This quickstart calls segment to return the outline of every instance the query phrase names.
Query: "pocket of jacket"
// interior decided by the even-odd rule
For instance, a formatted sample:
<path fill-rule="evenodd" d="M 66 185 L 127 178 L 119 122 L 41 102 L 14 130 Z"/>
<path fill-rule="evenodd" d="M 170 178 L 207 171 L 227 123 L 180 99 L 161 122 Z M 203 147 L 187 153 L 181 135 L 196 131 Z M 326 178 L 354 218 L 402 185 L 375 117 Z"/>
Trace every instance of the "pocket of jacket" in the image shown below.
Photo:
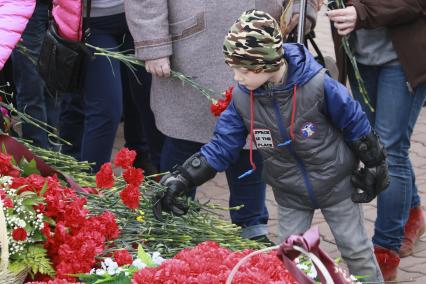
<path fill-rule="evenodd" d="M 200 12 L 195 15 L 191 17 L 181 21 L 175 23 L 171 23 L 169 26 L 172 37 L 172 41 L 177 41 L 189 38 L 195 35 L 204 31 L 206 27 L 205 22 L 205 17 L 204 12 Z"/>

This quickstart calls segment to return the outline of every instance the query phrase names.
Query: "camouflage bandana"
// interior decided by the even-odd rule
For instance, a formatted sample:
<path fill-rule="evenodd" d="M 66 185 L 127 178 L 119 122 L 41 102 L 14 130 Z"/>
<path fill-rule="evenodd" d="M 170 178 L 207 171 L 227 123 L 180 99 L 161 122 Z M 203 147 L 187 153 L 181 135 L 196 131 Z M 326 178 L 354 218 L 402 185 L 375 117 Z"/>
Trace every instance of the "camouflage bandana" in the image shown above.
<path fill-rule="evenodd" d="M 258 72 L 262 71 L 269 72 L 277 71 L 284 63 L 283 54 L 283 41 L 279 25 L 272 16 L 265 12 L 257 10 L 250 10 L 243 13 L 237 21 L 231 26 L 230 30 L 225 38 L 223 50 L 225 57 L 225 62 L 233 68 L 245 68 L 251 71 Z"/>

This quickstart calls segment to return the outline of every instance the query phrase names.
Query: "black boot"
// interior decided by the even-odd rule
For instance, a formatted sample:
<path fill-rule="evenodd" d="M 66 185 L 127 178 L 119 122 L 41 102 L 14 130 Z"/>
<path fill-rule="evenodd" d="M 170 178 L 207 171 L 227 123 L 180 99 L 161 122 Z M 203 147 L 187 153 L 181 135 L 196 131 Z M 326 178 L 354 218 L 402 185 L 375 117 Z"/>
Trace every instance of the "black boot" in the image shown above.
<path fill-rule="evenodd" d="M 264 245 L 268 247 L 275 246 L 276 244 L 270 240 L 267 236 L 268 235 L 261 235 L 254 237 L 250 238 L 250 240 L 253 240 Z"/>

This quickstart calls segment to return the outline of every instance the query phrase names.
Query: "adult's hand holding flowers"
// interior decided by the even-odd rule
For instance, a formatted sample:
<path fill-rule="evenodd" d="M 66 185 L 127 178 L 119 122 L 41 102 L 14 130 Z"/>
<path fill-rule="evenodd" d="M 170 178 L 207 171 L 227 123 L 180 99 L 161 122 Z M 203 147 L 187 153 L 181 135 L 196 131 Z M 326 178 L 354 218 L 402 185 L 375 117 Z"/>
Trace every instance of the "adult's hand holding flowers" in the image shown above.
<path fill-rule="evenodd" d="M 355 7 L 351 6 L 341 9 L 337 9 L 329 11 L 325 14 L 329 17 L 330 21 L 334 22 L 335 29 L 336 28 L 339 35 L 346 35 L 353 31 L 355 29 L 357 18 L 357 13 Z"/>
<path fill-rule="evenodd" d="M 171 73 L 170 62 L 170 61 L 169 57 L 165 57 L 161 58 L 150 60 L 145 61 L 145 67 L 147 72 L 160 77 L 169 77 Z"/>

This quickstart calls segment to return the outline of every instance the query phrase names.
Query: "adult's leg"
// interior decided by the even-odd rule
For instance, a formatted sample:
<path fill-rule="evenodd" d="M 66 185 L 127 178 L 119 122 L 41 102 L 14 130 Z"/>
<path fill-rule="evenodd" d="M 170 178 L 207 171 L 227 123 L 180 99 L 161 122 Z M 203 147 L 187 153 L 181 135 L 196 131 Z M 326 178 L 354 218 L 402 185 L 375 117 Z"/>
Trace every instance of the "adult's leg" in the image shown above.
<path fill-rule="evenodd" d="M 229 207 L 244 205 L 241 209 L 230 211 L 230 214 L 232 222 L 242 227 L 242 237 L 247 238 L 252 238 L 269 234 L 267 224 L 269 216 L 265 201 L 266 189 L 266 184 L 261 180 L 262 166 L 262 160 L 260 154 L 254 150 L 253 154 L 253 158 L 257 168 L 255 172 L 241 179 L 237 178 L 248 169 L 251 168 L 249 160 L 249 150 L 242 150 L 238 159 L 226 171 L 226 175 L 230 192 Z"/>
<path fill-rule="evenodd" d="M 140 114 L 133 100 L 130 88 L 130 80 L 135 80 L 135 78 L 128 78 L 126 67 L 127 68 L 129 67 L 121 65 L 122 72 L 123 96 L 123 113 L 124 131 L 125 147 L 130 149 L 136 151 L 137 155 L 134 164 L 135 167 L 144 169 L 144 175 L 149 175 L 157 173 L 159 168 L 152 164 L 150 150 L 147 140 L 147 135 L 143 126 Z M 141 82 L 141 84 L 145 84 L 145 82 Z"/>
<path fill-rule="evenodd" d="M 399 251 L 404 234 L 404 226 L 407 220 L 415 188 L 413 183 L 414 179 L 409 155 L 410 141 L 412 131 L 410 126 L 418 117 L 424 98 L 420 96 L 415 95 L 408 90 L 406 83 L 406 78 L 400 65 L 382 67 L 379 78 L 377 107 L 376 120 L 376 128 L 379 135 L 386 148 L 388 155 L 389 173 L 391 178 L 391 182 L 388 188 L 378 196 L 378 215 L 375 226 L 375 234 L 373 238 L 374 243 L 386 248 Z"/>
<path fill-rule="evenodd" d="M 411 137 L 416 123 L 421 110 L 421 108 L 426 100 L 426 84 L 423 84 L 415 88 L 414 92 L 415 100 L 413 108 L 419 110 L 418 112 L 414 112 L 410 114 L 409 121 L 409 125 L 407 131 L 407 137 Z M 411 208 L 414 208 L 420 206 L 420 198 L 418 194 L 414 170 L 410 159 L 410 169 L 412 177 L 413 177 L 412 182 L 413 191 L 411 203 Z"/>
<path fill-rule="evenodd" d="M 59 133 L 60 137 L 72 144 L 71 145 L 65 144 L 61 145 L 61 152 L 68 155 L 72 156 L 78 160 L 81 160 L 81 146 L 84 127 L 85 114 L 84 113 L 84 103 L 83 94 L 75 92 L 77 93 L 68 93 L 64 94 L 62 100 L 61 111 L 59 121 Z"/>
<path fill-rule="evenodd" d="M 382 283 L 383 279 L 379 266 L 374 255 L 372 243 L 368 236 L 364 226 L 364 218 L 362 208 L 359 204 L 353 203 L 351 199 L 346 199 L 335 205 L 321 209 L 323 215 L 329 226 L 336 241 L 336 244 L 343 258 L 347 264 L 351 274 L 365 277 L 363 281 Z"/>
<path fill-rule="evenodd" d="M 407 132 L 409 125 L 409 118 L 412 106 L 412 100 L 413 96 L 408 91 L 404 74 L 399 66 L 384 66 L 380 67 L 360 65 L 359 68 L 369 94 L 376 98 L 375 105 L 375 113 L 370 113 L 369 117 L 388 153 L 388 161 L 391 180 L 389 187 L 382 193 L 378 197 L 378 214 L 375 225 L 375 233 L 373 239 L 374 244 L 394 251 L 398 251 L 403 237 L 404 229 L 404 225 L 408 215 L 408 210 L 412 195 L 412 179 L 408 156 L 409 138 Z M 353 83 L 354 77 L 350 72 L 349 76 L 354 96 L 361 104 L 367 113 L 367 108 L 364 104 L 356 84 Z"/>
<path fill-rule="evenodd" d="M 59 107 L 60 109 L 60 100 L 53 95 L 55 94 L 45 93 L 45 86 L 34 64 L 24 55 L 17 50 L 12 53 L 14 80 L 17 92 L 16 99 L 18 110 L 27 114 L 54 127 L 57 126 Z M 22 37 L 24 46 L 28 49 L 29 55 L 37 58 L 39 55 L 44 36 L 47 29 L 48 17 L 48 4 L 37 2 L 35 10 L 27 25 Z M 27 123 L 22 123 L 22 133 L 24 138 L 32 140 L 34 145 L 50 149 L 50 145 L 47 133 L 39 128 Z"/>
<path fill-rule="evenodd" d="M 93 60 L 87 60 L 86 65 L 86 72 L 84 90 L 85 122 L 82 143 L 82 150 L 81 159 L 91 162 L 95 162 L 94 171 L 97 171 L 103 163 L 110 161 L 112 150 L 117 128 L 120 121 L 122 109 L 122 89 L 120 67 L 120 63 L 116 60 L 112 60 L 102 57 L 97 57 Z M 124 14 L 118 15 L 90 18 L 91 35 L 87 41 L 92 45 L 107 48 L 115 49 L 121 44 L 126 25 Z"/>
<path fill-rule="evenodd" d="M 156 127 L 153 113 L 150 106 L 151 75 L 142 67 L 137 67 L 134 72 L 127 68 L 125 69 L 126 77 L 123 82 L 128 85 L 129 93 L 128 99 L 134 112 L 134 119 L 138 120 L 134 123 L 136 127 L 144 129 L 137 135 L 140 136 L 135 138 L 145 140 L 145 145 L 140 145 L 143 149 L 145 151 L 141 158 L 149 158 L 149 162 L 153 164 L 158 170 L 160 165 L 160 157 L 163 145 L 164 136 Z M 133 49 L 133 40 L 128 32 L 127 37 L 129 41 L 129 49 Z M 128 133 L 130 136 L 135 134 Z M 128 121 L 125 114 L 125 120 Z M 141 126 L 136 126 L 138 124 Z"/>
<path fill-rule="evenodd" d="M 415 180 L 415 175 L 411 161 L 409 161 L 409 165 L 412 178 L 412 194 L 411 201 L 408 218 L 405 224 L 404 229 L 404 237 L 399 253 L 400 257 L 405 257 L 412 254 L 415 245 L 418 240 L 424 233 L 426 229 L 424 214 L 422 207 Z M 415 109 L 420 108 L 423 104 L 426 94 L 426 84 L 417 87 L 414 91 Z M 418 112 L 417 114 L 415 111 L 410 114 L 409 122 L 409 126 L 407 132 L 407 136 L 411 137 L 414 127 L 418 117 Z"/>

